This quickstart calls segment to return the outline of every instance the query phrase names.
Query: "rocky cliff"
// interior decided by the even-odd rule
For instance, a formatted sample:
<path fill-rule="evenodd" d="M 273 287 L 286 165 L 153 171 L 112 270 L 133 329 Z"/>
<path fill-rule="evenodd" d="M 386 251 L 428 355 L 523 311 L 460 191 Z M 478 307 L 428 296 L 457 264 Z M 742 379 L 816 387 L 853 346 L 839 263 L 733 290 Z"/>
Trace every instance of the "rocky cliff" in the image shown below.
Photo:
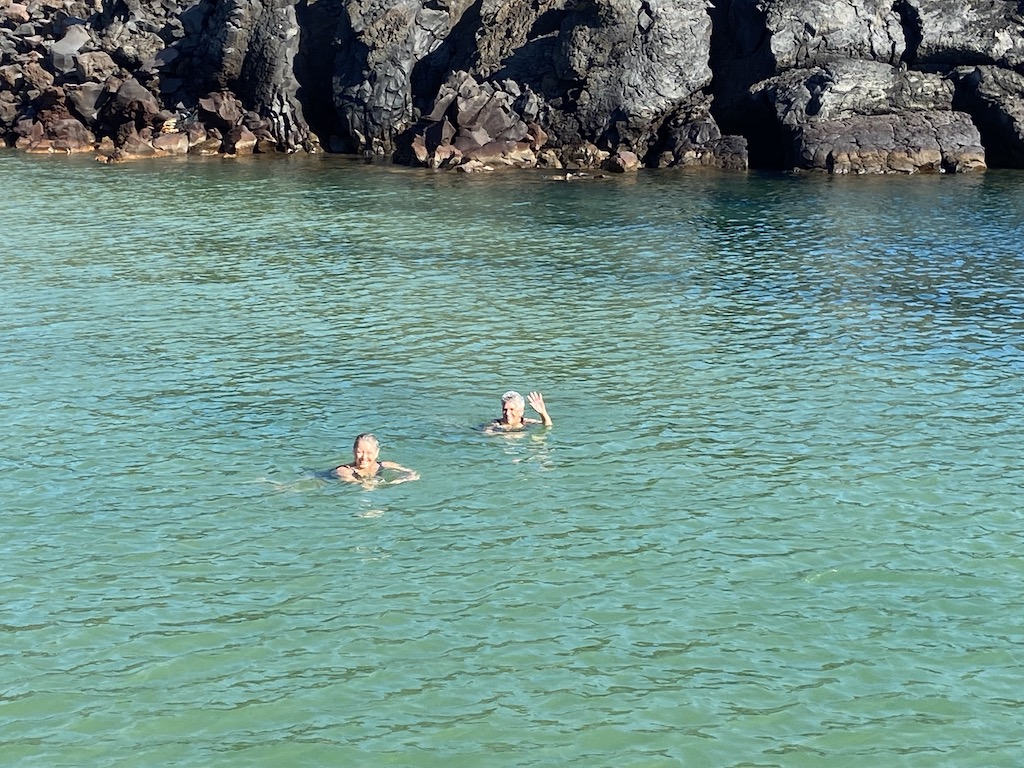
<path fill-rule="evenodd" d="M 1024 1 L 1011 0 L 656 0 L 402 0 L 0 0 L 0 131 L 8 144 L 36 152 L 96 151 L 110 159 L 169 154 L 321 151 L 371 154 L 409 163 L 470 169 L 491 165 L 623 169 L 690 165 L 819 169 L 835 173 L 964 171 L 991 166 L 1024 167 Z"/>

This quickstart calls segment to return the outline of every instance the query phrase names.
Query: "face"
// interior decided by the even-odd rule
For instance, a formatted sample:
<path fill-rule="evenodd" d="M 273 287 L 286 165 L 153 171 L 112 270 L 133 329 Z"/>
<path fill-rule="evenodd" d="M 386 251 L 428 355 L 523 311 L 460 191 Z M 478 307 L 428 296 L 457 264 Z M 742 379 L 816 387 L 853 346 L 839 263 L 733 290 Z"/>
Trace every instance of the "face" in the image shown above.
<path fill-rule="evenodd" d="M 379 454 L 379 446 L 371 440 L 364 439 L 358 441 L 354 448 L 354 463 L 358 466 L 366 466 L 375 462 Z"/>
<path fill-rule="evenodd" d="M 502 403 L 503 421 L 507 423 L 517 423 L 522 420 L 524 414 L 525 408 L 521 405 L 514 401 L 510 400 Z"/>

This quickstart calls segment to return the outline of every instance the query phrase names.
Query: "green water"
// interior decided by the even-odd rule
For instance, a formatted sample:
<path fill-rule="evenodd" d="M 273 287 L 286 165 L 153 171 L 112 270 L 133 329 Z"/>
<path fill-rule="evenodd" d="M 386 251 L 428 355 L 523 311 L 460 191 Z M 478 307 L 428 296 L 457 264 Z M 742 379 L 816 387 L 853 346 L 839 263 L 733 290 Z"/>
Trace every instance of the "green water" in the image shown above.
<path fill-rule="evenodd" d="M 367 166 L 333 157 L 99 165 L 85 160 L 0 153 L 5 202 L 0 219 L 0 763 L 13 766 L 637 766 L 1019 766 L 1024 749 L 1024 469 L 1021 465 L 1024 385 L 1024 175 L 880 179 L 659 173 L 575 183 L 524 172 L 480 178 Z M 350 457 L 353 436 L 375 431 L 388 458 L 420 471 L 420 481 L 368 490 L 315 476 Z M 507 388 L 543 391 L 555 427 L 499 437 L 480 433 Z"/>

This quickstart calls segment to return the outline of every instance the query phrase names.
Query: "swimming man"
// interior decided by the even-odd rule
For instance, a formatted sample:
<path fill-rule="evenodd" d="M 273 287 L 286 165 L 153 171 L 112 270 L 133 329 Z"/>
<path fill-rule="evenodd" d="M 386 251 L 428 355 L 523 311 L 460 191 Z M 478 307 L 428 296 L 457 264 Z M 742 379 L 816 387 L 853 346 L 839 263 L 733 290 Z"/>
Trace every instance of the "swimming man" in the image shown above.
<path fill-rule="evenodd" d="M 508 391 L 502 395 L 501 402 L 502 414 L 501 418 L 493 420 L 484 426 L 484 431 L 490 433 L 502 431 L 519 431 L 531 424 L 541 424 L 547 427 L 552 426 L 552 420 L 548 413 L 541 393 L 537 391 L 531 391 L 526 400 L 517 391 Z M 526 401 L 541 418 L 537 419 L 524 416 Z"/>

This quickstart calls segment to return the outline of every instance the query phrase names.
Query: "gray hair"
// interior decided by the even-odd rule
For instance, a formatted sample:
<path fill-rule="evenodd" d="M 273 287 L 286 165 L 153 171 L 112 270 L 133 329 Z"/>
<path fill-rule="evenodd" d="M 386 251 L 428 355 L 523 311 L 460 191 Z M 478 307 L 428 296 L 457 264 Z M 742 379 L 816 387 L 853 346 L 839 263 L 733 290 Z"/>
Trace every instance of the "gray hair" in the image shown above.
<path fill-rule="evenodd" d="M 353 449 L 354 451 L 360 442 L 365 441 L 370 443 L 379 450 L 379 442 L 375 435 L 371 433 L 362 433 L 356 437 L 353 443 Z"/>
<path fill-rule="evenodd" d="M 520 408 L 525 408 L 525 401 L 521 394 L 516 391 L 511 390 L 504 393 L 501 398 L 501 402 L 504 404 L 510 402 L 512 402 Z"/>

